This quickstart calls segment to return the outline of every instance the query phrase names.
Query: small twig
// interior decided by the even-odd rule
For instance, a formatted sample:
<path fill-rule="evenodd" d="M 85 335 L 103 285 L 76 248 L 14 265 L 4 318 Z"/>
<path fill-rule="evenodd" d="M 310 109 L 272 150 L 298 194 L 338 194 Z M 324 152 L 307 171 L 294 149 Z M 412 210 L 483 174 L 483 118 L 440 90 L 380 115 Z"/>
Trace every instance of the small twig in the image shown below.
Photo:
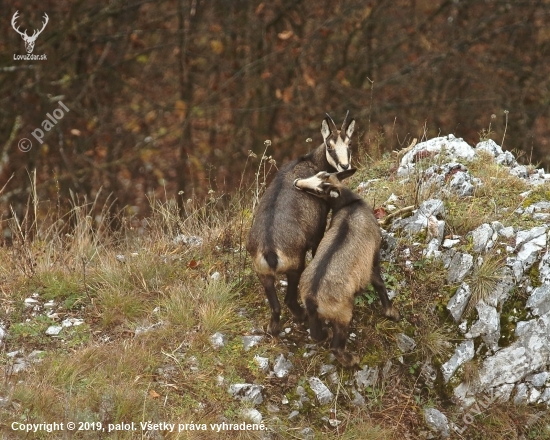
<path fill-rule="evenodd" d="M 398 164 L 403 156 L 413 149 L 414 147 L 417 143 L 417 138 L 413 138 L 409 146 L 401 150 L 395 152 L 397 159 Z"/>
<path fill-rule="evenodd" d="M 415 209 L 415 205 L 411 205 L 400 209 L 388 215 L 383 219 L 379 220 L 379 225 L 382 226 L 387 226 L 395 217 L 411 212 Z"/>
<path fill-rule="evenodd" d="M 369 113 L 368 117 L 367 134 L 367 138 L 370 134 L 371 120 L 372 109 L 373 99 L 373 95 L 374 81 L 367 77 L 367 79 L 371 84 L 371 91 L 370 98 Z"/>
<path fill-rule="evenodd" d="M 505 118 L 505 127 L 503 137 L 501 143 L 501 148 L 504 146 L 504 142 L 507 129 L 508 120 L 508 116 L 509 112 L 508 110 L 504 110 Z"/>
<path fill-rule="evenodd" d="M 8 179 L 4 185 L 0 190 L 0 195 L 4 190 L 5 188 L 14 176 L 14 173 L 12 173 L 12 174 Z"/>

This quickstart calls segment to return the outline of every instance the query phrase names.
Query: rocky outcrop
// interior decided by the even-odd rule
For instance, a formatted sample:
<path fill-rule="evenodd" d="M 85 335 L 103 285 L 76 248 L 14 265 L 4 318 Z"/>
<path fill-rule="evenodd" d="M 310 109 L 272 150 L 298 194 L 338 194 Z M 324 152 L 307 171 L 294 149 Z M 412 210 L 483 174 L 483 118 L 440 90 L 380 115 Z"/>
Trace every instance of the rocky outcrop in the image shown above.
<path fill-rule="evenodd" d="M 517 162 L 514 156 L 491 140 L 480 142 L 473 148 L 461 139 L 449 135 L 418 144 L 403 156 L 397 174 L 406 179 L 416 176 L 420 182 L 420 195 L 424 188 L 430 188 L 430 199 L 420 205 L 411 217 L 395 221 L 390 235 L 399 234 L 409 236 L 426 234 L 424 257 L 441 259 L 447 271 L 447 281 L 459 286 L 447 304 L 447 309 L 465 338 L 441 368 L 445 382 L 454 383 L 454 396 L 465 405 L 472 404 L 479 393 L 494 393 L 504 400 L 512 399 L 516 403 L 550 403 L 550 254 L 548 250 L 548 223 L 550 219 L 550 201 L 538 201 L 516 209 L 515 215 L 528 217 L 540 224 L 526 228 L 503 224 L 497 221 L 482 224 L 462 237 L 443 238 L 441 233 L 430 234 L 430 229 L 440 231 L 445 228 L 445 196 L 451 193 L 463 198 L 472 195 L 474 189 L 484 185 L 483 176 L 472 177 L 468 169 L 469 162 L 481 154 L 491 157 L 505 170 L 533 187 L 550 181 L 550 175 L 541 170 L 531 170 Z M 475 304 L 471 304 L 472 292 L 469 276 L 490 252 L 502 255 L 505 261 L 500 279 L 493 289 Z M 501 341 L 501 324 L 503 309 L 514 288 L 526 289 L 529 295 L 522 311 L 517 311 L 523 318 L 516 323 L 514 332 L 506 343 Z M 475 358 L 479 364 L 479 376 L 471 383 L 460 383 L 460 375 L 454 377 L 464 363 Z M 434 408 L 425 412 L 426 422 L 442 434 L 443 419 Z M 467 252 L 452 249 L 464 239 L 470 240 L 471 246 Z M 463 315 L 468 305 L 474 309 L 476 318 L 469 324 Z M 417 163 L 427 158 L 437 163 L 421 170 Z"/>

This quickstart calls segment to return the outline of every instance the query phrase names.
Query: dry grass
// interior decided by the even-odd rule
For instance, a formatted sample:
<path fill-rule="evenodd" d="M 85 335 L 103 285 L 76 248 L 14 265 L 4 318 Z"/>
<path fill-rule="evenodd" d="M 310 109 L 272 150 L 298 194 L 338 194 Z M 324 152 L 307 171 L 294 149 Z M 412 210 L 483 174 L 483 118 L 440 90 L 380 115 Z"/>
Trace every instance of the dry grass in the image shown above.
<path fill-rule="evenodd" d="M 471 312 L 480 301 L 485 300 L 493 293 L 497 284 L 503 280 L 503 270 L 505 266 L 505 262 L 504 257 L 493 252 L 484 256 L 481 264 L 475 265 L 469 284 L 471 291 L 471 295 L 465 311 L 464 316 Z"/>
<path fill-rule="evenodd" d="M 329 350 L 305 347 L 310 342 L 304 329 L 294 325 L 283 306 L 283 327 L 292 329 L 287 337 L 277 340 L 267 338 L 245 353 L 241 337 L 262 326 L 269 311 L 259 282 L 247 263 L 242 244 L 252 218 L 253 204 L 263 189 L 271 164 L 268 157 L 261 160 L 253 182 L 231 197 L 212 193 L 206 202 L 186 201 L 182 212 L 175 201 L 151 201 L 152 216 L 139 224 L 119 217 L 120 229 L 112 232 L 106 206 L 99 217 L 91 216 L 95 205 L 75 199 L 72 210 L 64 216 L 44 210 L 35 198 L 27 211 L 52 222 L 33 222 L 33 214 L 12 224 L 14 234 L 12 247 L 0 247 L 0 320 L 8 332 L 0 358 L 3 388 L 0 395 L 10 403 L 0 407 L 1 431 L 4 438 L 30 438 L 9 429 L 11 421 L 35 422 L 99 421 L 105 423 L 152 421 L 210 423 L 243 421 L 241 411 L 251 406 L 228 395 L 228 384 L 249 382 L 264 386 L 264 403 L 258 406 L 273 439 L 302 438 L 302 429 L 313 428 L 316 438 L 361 439 L 419 438 L 426 429 L 422 415 L 423 405 L 442 407 L 443 398 L 436 389 L 425 386 L 418 372 L 420 361 L 428 359 L 437 364 L 448 359 L 457 335 L 455 329 L 447 327 L 441 311 L 451 292 L 441 262 L 423 259 L 420 247 L 399 236 L 395 260 L 383 267 L 388 286 L 399 292 L 395 302 L 405 319 L 396 324 L 381 317 L 378 299 L 364 300 L 356 307 L 352 331 L 358 336 L 348 344 L 371 367 L 379 367 L 380 377 L 376 384 L 362 391 L 366 401 L 362 408 L 353 403 L 350 385 L 355 371 L 337 369 L 338 381 L 333 384 L 326 374 L 322 378 L 337 396 L 329 406 L 318 406 L 305 378 L 320 374 L 321 366 L 331 362 Z M 480 187 L 472 200 L 448 199 L 447 222 L 450 232 L 465 231 L 494 216 L 493 197 L 498 207 L 513 207 L 520 202 L 515 194 L 522 186 L 496 169 L 487 170 L 482 162 L 473 164 L 471 169 L 495 177 L 494 187 Z M 516 422 L 496 403 L 467 433 L 482 432 L 486 439 L 510 433 L 511 438 L 544 438 L 547 419 L 541 416 L 529 425 L 537 411 L 506 409 L 522 423 Z M 419 195 L 417 181 L 401 182 L 387 171 L 396 168 L 396 157 L 384 155 L 357 178 L 381 178 L 364 193 L 369 202 L 379 205 L 392 193 L 399 195 L 398 208 L 432 195 L 431 189 Z M 488 255 L 472 277 L 472 289 L 483 298 L 494 284 L 500 261 Z M 271 364 L 282 352 L 294 365 L 287 378 L 272 377 L 260 371 L 253 356 L 268 357 Z M 33 363 L 23 372 L 13 373 L 14 360 L 5 354 L 20 349 L 25 356 L 36 349 L 44 350 L 41 362 Z M 63 330 L 59 337 L 44 336 L 44 328 L 68 318 L 82 318 L 86 324 Z M 415 336 L 417 351 L 402 357 L 395 344 L 395 334 L 402 332 Z M 159 439 L 211 439 L 212 431 L 159 433 Z M 262 438 L 255 432 L 224 432 L 215 438 Z M 226 346 L 214 350 L 209 340 L 215 331 L 226 335 Z M 297 385 L 305 387 L 311 402 L 299 406 L 296 394 Z M 37 311 L 25 306 L 22 301 L 37 292 L 40 304 Z M 110 438 L 142 438 L 142 431 L 113 433 Z M 475 364 L 463 366 L 463 380 L 475 380 Z M 51 299 L 57 304 L 54 315 L 47 317 L 44 303 Z M 97 432 L 81 432 L 79 438 L 97 438 Z M 385 377 L 381 372 L 389 359 L 393 362 Z M 280 409 L 276 414 L 267 411 L 268 402 Z M 289 421 L 288 416 L 296 407 L 300 415 Z M 59 438 L 57 434 L 40 433 L 44 439 Z M 507 199 L 501 185 L 513 187 Z M 341 423 L 331 426 L 331 411 Z M 185 243 L 180 236 L 202 238 Z M 405 248 L 410 248 L 409 258 L 400 254 Z M 502 222 L 508 217 L 496 209 Z M 445 413 L 454 417 L 454 406 Z M 474 218 L 460 224 L 471 213 Z M 281 403 L 284 395 L 291 402 Z"/>
<path fill-rule="evenodd" d="M 452 343 L 456 337 L 454 331 L 447 327 L 442 327 L 436 324 L 429 324 L 427 323 L 417 330 L 417 350 L 420 355 L 422 360 L 431 362 L 435 361 L 439 363 L 444 362 L 449 358 L 453 350 L 453 345 Z"/>

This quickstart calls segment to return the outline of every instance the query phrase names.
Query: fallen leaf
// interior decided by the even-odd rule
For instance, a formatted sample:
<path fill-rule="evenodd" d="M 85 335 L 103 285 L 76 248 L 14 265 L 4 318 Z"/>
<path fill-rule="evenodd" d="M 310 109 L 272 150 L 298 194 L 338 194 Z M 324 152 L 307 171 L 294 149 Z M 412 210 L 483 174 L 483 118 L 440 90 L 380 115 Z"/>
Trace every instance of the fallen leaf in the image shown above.
<path fill-rule="evenodd" d="M 387 214 L 386 210 L 382 207 L 380 207 L 375 209 L 374 210 L 374 214 L 377 219 L 381 219 L 385 217 Z"/>
<path fill-rule="evenodd" d="M 288 31 L 284 31 L 278 34 L 278 38 L 282 40 L 287 40 L 291 38 L 294 34 L 292 30 L 286 30 Z"/>

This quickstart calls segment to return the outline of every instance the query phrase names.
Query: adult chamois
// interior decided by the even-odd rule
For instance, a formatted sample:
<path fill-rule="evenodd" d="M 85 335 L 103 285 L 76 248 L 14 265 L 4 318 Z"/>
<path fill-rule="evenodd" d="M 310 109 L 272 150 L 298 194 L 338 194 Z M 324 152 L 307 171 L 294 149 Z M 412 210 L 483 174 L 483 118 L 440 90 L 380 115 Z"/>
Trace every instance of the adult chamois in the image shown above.
<path fill-rule="evenodd" d="M 296 179 L 293 185 L 302 192 L 313 194 L 326 202 L 332 210 L 332 215 L 330 225 L 319 245 L 316 255 L 302 274 L 300 281 L 301 298 L 307 310 L 311 338 L 317 341 L 324 341 L 328 336 L 328 332 L 323 326 L 323 320 L 329 320 L 333 328 L 331 349 L 339 362 L 344 366 L 352 366 L 359 363 L 358 357 L 346 351 L 345 347 L 352 316 L 355 296 L 359 294 L 371 283 L 381 299 L 384 316 L 397 321 L 401 318 L 398 310 L 391 304 L 380 270 L 380 256 L 381 235 L 380 228 L 372 210 L 363 199 L 340 182 L 355 173 L 356 169 L 349 169 L 338 173 L 320 172 L 308 178 Z"/>
<path fill-rule="evenodd" d="M 300 322 L 304 321 L 306 316 L 305 311 L 297 301 L 299 279 L 305 267 L 306 254 L 310 249 L 314 255 L 326 229 L 326 221 L 329 208 L 323 200 L 305 192 L 297 192 L 292 184 L 296 179 L 305 178 L 322 171 L 343 171 L 350 168 L 350 144 L 355 125 L 354 119 L 346 123 L 347 115 L 339 130 L 329 116 L 322 121 L 321 130 L 323 143 L 313 151 L 289 163 L 279 170 L 260 201 L 247 241 L 246 247 L 252 258 L 254 268 L 264 288 L 271 310 L 271 318 L 266 330 L 269 334 L 277 336 L 280 330 L 280 318 L 281 308 L 275 288 L 276 275 L 286 274 L 288 285 L 284 300 L 296 320 Z"/>

